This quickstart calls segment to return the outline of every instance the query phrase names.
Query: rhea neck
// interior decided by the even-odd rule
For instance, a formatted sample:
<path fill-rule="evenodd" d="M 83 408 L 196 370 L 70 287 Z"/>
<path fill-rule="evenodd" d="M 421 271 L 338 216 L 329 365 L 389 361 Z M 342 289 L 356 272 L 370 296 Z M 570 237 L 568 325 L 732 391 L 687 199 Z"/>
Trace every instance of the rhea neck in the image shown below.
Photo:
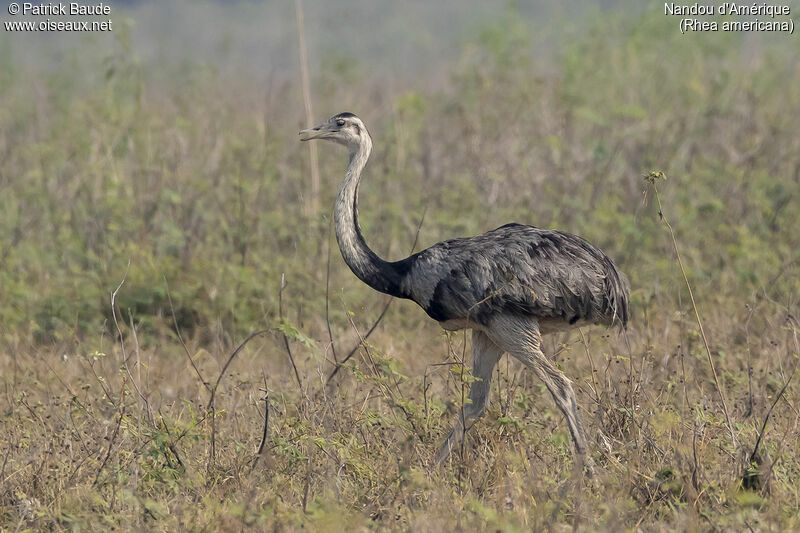
<path fill-rule="evenodd" d="M 393 264 L 383 260 L 368 247 L 361 232 L 358 220 L 358 190 L 361 174 L 368 160 L 372 147 L 372 142 L 365 129 L 361 135 L 359 143 L 350 147 L 350 158 L 344 179 L 339 188 L 334 211 L 335 231 L 340 250 L 345 262 L 356 276 L 375 290 L 395 296 L 400 296 L 400 276 Z"/>

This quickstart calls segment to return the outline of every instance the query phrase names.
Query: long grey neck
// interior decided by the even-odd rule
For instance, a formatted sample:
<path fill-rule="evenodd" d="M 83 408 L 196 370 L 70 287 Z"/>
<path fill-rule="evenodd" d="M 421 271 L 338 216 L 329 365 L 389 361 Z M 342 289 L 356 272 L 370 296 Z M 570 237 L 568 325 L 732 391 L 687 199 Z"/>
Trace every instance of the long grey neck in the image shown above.
<path fill-rule="evenodd" d="M 358 188 L 362 172 L 368 160 L 373 144 L 365 131 L 363 142 L 351 151 L 349 162 L 344 179 L 340 186 L 335 204 L 334 215 L 336 236 L 344 261 L 356 276 L 375 290 L 400 297 L 399 285 L 400 277 L 395 267 L 377 256 L 366 244 L 359 225 L 357 209 L 358 197 Z"/>

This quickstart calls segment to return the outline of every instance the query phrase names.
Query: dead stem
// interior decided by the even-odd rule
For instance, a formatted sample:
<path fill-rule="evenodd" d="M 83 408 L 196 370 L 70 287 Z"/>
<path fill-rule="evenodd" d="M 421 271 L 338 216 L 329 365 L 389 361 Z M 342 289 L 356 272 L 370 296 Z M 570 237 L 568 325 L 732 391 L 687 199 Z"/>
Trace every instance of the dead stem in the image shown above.
<path fill-rule="evenodd" d="M 658 189 L 656 183 L 656 179 L 666 179 L 666 176 L 660 172 L 652 172 L 644 178 L 652 185 L 658 205 L 658 211 L 660 219 L 666 226 L 670 233 L 674 251 L 688 291 L 695 316 L 704 346 L 715 385 L 716 390 L 720 398 L 724 415 L 730 434 L 732 445 L 735 453 L 737 446 L 736 435 L 731 421 L 724 393 L 717 374 L 711 351 L 693 293 L 679 250 L 677 240 L 672 227 L 664 214 Z"/>

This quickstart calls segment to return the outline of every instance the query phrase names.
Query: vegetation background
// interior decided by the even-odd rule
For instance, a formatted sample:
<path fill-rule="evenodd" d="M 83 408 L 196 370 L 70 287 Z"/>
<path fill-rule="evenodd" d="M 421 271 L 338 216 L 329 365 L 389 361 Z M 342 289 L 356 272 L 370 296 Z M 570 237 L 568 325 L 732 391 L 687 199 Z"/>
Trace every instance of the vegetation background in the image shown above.
<path fill-rule="evenodd" d="M 800 401 L 797 381 L 800 232 L 800 48 L 797 35 L 682 33 L 658 2 L 387 2 L 305 0 L 304 9 L 314 122 L 345 109 L 359 114 L 369 126 L 376 146 L 361 192 L 361 218 L 367 240 L 383 257 L 396 259 L 446 238 L 476 234 L 512 221 L 576 232 L 602 247 L 632 280 L 632 319 L 626 334 L 594 327 L 547 339 L 547 350 L 574 380 L 599 471 L 591 483 L 574 474 L 564 419 L 534 376 L 508 357 L 499 364 L 489 411 L 447 466 L 432 470 L 432 455 L 461 407 L 469 376 L 468 337 L 445 333 L 411 302 L 389 302 L 356 279 L 343 264 L 330 231 L 330 210 L 347 157 L 338 148 L 319 145 L 320 204 L 313 208 L 308 145 L 296 141 L 305 124 L 294 2 L 150 2 L 113 4 L 113 34 L 0 34 L 0 521 L 1 530 L 415 530 L 721 530 L 782 531 L 800 528 Z M 671 223 L 710 347 L 707 352 L 663 215 Z M 661 211 L 644 176 L 655 169 L 667 173 L 659 187 Z M 352 349 L 354 353 L 327 387 L 327 377 Z M 713 361 L 728 406 L 722 404 L 709 361 Z"/>

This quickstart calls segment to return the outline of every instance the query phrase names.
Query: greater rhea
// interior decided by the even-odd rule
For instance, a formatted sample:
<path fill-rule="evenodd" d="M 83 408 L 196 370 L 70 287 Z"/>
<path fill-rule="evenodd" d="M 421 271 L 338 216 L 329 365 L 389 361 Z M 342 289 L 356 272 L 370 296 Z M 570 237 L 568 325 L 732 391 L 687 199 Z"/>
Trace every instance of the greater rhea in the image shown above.
<path fill-rule="evenodd" d="M 629 285 L 626 278 L 603 252 L 582 238 L 568 233 L 512 223 L 478 236 L 443 241 L 402 260 L 391 262 L 383 260 L 367 246 L 358 223 L 357 207 L 359 182 L 372 148 L 372 140 L 363 122 L 353 113 L 336 114 L 320 126 L 300 131 L 300 140 L 327 139 L 343 145 L 349 149 L 349 163 L 336 200 L 334 214 L 336 236 L 344 260 L 355 275 L 375 290 L 400 298 L 413 300 L 446 330 L 471 329 L 473 375 L 468 402 L 459 415 L 451 432 L 436 454 L 436 463 L 441 463 L 462 440 L 468 423 L 484 414 L 488 401 L 493 370 L 501 356 L 507 352 L 532 369 L 547 387 L 565 417 L 577 456 L 591 470 L 591 459 L 587 456 L 587 439 L 580 420 L 574 391 L 569 379 L 542 351 L 542 335 L 591 323 L 626 326 L 628 318 Z"/>

